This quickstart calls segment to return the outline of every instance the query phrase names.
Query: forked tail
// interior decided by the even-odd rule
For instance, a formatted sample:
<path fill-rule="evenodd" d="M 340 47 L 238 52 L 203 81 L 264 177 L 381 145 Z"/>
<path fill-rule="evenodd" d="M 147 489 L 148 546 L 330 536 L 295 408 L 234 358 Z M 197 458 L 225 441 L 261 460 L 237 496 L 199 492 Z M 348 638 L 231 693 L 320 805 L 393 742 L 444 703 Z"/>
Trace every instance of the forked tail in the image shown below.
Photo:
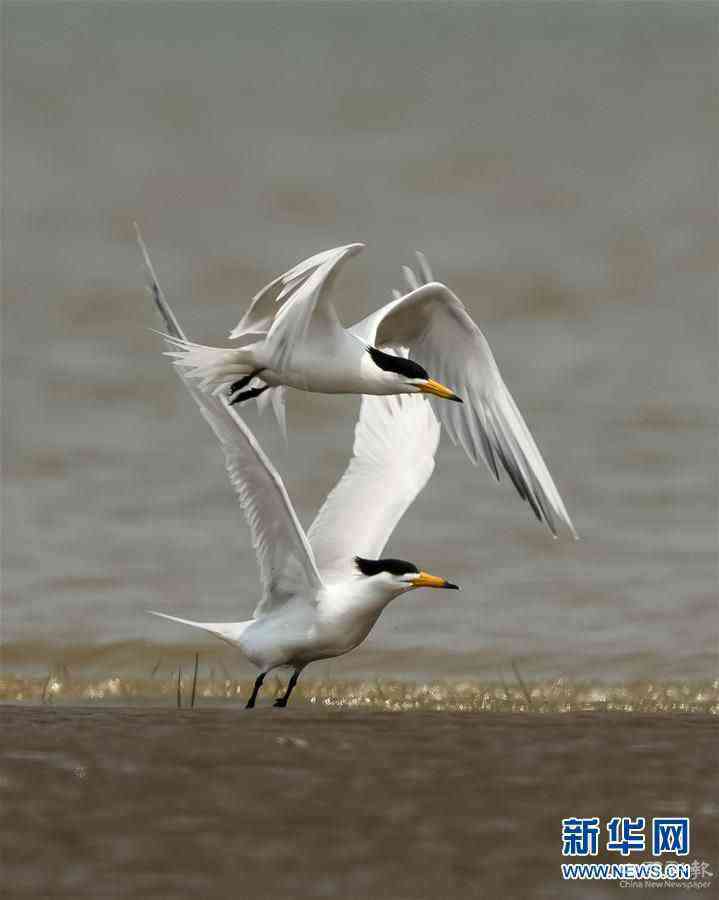
<path fill-rule="evenodd" d="M 174 349 L 166 352 L 165 355 L 172 357 L 176 366 L 184 371 L 188 377 L 198 380 L 200 388 L 205 392 L 217 393 L 225 386 L 229 386 L 257 371 L 258 367 L 252 345 L 239 348 L 215 348 L 199 344 L 167 334 L 162 335 Z"/>
<path fill-rule="evenodd" d="M 203 630 L 237 647 L 240 638 L 246 629 L 254 620 L 250 620 L 242 622 L 226 623 L 204 623 L 188 620 L 152 610 L 147 610 L 151 614 L 178 623 Z"/>
<path fill-rule="evenodd" d="M 143 241 L 138 227 L 135 222 L 138 243 L 144 259 L 150 287 L 155 304 L 164 321 L 166 332 L 159 332 L 175 349 L 169 352 L 181 374 L 198 377 L 205 389 L 219 392 L 225 384 L 238 386 L 226 399 L 229 403 L 238 399 L 258 369 L 252 346 L 265 340 L 266 333 L 255 330 L 248 330 L 239 337 L 244 342 L 240 347 L 221 349 L 197 344 L 188 340 L 161 289 L 146 247 Z M 285 405 L 286 387 L 280 386 L 271 390 L 251 392 L 257 397 L 258 408 L 262 411 L 270 402 L 285 440 L 287 440 L 285 416 Z"/>

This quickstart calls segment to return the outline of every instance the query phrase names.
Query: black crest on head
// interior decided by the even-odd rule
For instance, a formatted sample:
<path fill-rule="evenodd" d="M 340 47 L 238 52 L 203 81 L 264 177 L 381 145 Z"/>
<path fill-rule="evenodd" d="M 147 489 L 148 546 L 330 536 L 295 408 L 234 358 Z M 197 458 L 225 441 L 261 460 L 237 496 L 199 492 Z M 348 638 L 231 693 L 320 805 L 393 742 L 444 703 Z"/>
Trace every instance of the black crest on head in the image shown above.
<path fill-rule="evenodd" d="M 428 380 L 429 376 L 426 370 L 421 366 L 415 362 L 404 357 L 400 357 L 385 353 L 372 346 L 368 346 L 367 350 L 375 364 L 381 369 L 395 373 L 411 379 L 419 379 Z"/>
<path fill-rule="evenodd" d="M 355 557 L 355 562 L 360 572 L 367 576 L 372 576 L 384 571 L 397 576 L 410 573 L 418 573 L 419 569 L 412 563 L 404 560 L 395 559 L 391 559 L 370 560 L 359 557 Z"/>

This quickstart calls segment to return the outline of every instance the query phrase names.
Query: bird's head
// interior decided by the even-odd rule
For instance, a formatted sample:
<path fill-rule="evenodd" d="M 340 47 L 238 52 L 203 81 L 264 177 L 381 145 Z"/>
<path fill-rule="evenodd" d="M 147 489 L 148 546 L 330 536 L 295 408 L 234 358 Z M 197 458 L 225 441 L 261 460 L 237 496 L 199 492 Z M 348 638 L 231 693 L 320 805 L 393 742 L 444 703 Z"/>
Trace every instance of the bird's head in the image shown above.
<path fill-rule="evenodd" d="M 439 397 L 461 403 L 462 401 L 454 392 L 440 383 L 430 378 L 429 374 L 421 365 L 407 358 L 386 353 L 372 346 L 368 346 L 367 349 L 378 375 L 393 389 L 392 393 L 420 393 L 432 394 Z"/>
<path fill-rule="evenodd" d="M 444 579 L 419 570 L 417 566 L 410 562 L 397 559 L 390 559 L 370 560 L 355 556 L 355 563 L 358 571 L 362 577 L 369 579 L 379 587 L 386 588 L 387 592 L 396 595 L 420 587 L 442 588 L 456 590 L 462 590 L 459 586 Z"/>

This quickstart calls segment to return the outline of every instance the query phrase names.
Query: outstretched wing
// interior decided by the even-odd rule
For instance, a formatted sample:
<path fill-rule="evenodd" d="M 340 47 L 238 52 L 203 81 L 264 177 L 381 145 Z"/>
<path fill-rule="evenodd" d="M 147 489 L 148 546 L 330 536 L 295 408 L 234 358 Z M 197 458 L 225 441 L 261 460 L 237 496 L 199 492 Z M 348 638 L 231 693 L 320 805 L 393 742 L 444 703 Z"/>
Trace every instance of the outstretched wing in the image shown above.
<path fill-rule="evenodd" d="M 297 595 L 314 597 L 323 584 L 312 551 L 279 475 L 238 413 L 222 398 L 205 394 L 188 383 L 190 392 L 221 443 L 230 480 L 238 496 L 251 532 L 260 570 L 263 596 L 254 613 L 255 618 L 265 615 Z"/>
<path fill-rule="evenodd" d="M 311 324 L 314 332 L 331 334 L 341 327 L 335 310 L 330 300 L 330 289 L 343 261 L 361 251 L 365 245 L 357 243 L 326 251 L 304 260 L 265 287 L 254 299 L 248 311 L 235 329 L 231 332 L 230 337 L 237 338 L 250 334 L 266 333 L 264 352 L 269 357 L 269 367 L 276 371 L 282 371 L 290 367 L 294 350 L 303 343 Z"/>
<path fill-rule="evenodd" d="M 269 367 L 278 372 L 291 368 L 295 348 L 302 348 L 303 355 L 306 355 L 305 341 L 311 328 L 314 336 L 332 338 L 342 328 L 330 298 L 330 290 L 342 262 L 362 250 L 364 244 L 353 244 L 323 253 L 323 260 L 308 276 L 296 280 L 297 286 L 289 283 L 286 290 L 287 298 L 275 316 L 265 341 L 265 351 L 269 357 Z"/>
<path fill-rule="evenodd" d="M 364 246 L 356 244 L 320 252 L 298 263 L 289 270 L 276 278 L 260 290 L 252 300 L 249 308 L 238 324 L 230 333 L 229 337 L 233 339 L 240 338 L 247 334 L 266 334 L 270 329 L 277 313 L 282 306 L 297 300 L 297 290 L 318 269 L 327 263 L 331 264 L 352 248 L 357 252 Z"/>
<path fill-rule="evenodd" d="M 312 551 L 279 475 L 240 416 L 222 397 L 206 395 L 183 376 L 183 381 L 222 445 L 230 479 L 239 499 L 250 529 L 259 564 L 263 596 L 254 613 L 256 618 L 267 614 L 297 595 L 313 597 L 323 585 Z M 138 240 L 143 253 L 154 299 L 170 335 L 185 340 L 185 335 L 161 291 L 146 249 L 138 233 Z"/>
<path fill-rule="evenodd" d="M 504 468 L 521 497 L 528 502 L 538 519 L 545 522 L 556 537 L 557 522 L 563 522 L 577 538 L 576 532 L 562 500 L 532 436 L 502 378 L 487 340 L 458 297 L 444 285 L 433 280 L 426 260 L 419 254 L 421 280 L 410 270 L 404 270 L 411 291 L 395 299 L 350 329 L 358 337 L 379 347 L 387 345 L 406 347 L 411 357 L 425 367 L 433 377 L 450 386 L 464 400 L 463 404 L 439 402 L 435 408 L 453 443 L 460 443 L 474 465 L 482 458 L 496 479 L 500 477 L 500 468 Z"/>
<path fill-rule="evenodd" d="M 353 455 L 345 473 L 326 499 L 307 535 L 323 578 L 346 578 L 353 570 L 353 557 L 379 558 L 397 523 L 427 482 L 434 468 L 434 458 L 439 439 L 440 427 L 429 402 L 422 395 L 362 396 L 359 418 L 355 430 Z"/>

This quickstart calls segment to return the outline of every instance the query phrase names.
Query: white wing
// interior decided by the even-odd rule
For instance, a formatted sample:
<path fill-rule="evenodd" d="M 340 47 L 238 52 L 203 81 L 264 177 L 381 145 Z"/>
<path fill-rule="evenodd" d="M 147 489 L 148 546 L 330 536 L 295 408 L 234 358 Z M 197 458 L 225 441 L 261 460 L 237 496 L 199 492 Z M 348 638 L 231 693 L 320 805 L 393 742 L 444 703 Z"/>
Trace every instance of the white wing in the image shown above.
<path fill-rule="evenodd" d="M 205 394 L 186 382 L 188 388 L 222 445 L 229 477 L 239 499 L 252 534 L 253 545 L 257 554 L 263 591 L 263 596 L 254 613 L 255 618 L 268 613 L 297 595 L 314 597 L 323 584 L 311 548 L 296 515 L 281 478 L 238 413 L 221 398 Z"/>
<path fill-rule="evenodd" d="M 312 551 L 279 475 L 238 413 L 222 398 L 205 394 L 183 377 L 184 382 L 222 445 L 231 482 L 238 496 L 249 526 L 260 569 L 263 596 L 254 613 L 255 618 L 267 614 L 294 596 L 314 597 L 323 585 Z M 146 250 L 138 234 L 138 238 L 145 260 L 154 298 L 170 335 L 186 340 L 185 335 L 161 291 Z"/>
<path fill-rule="evenodd" d="M 429 402 L 421 395 L 383 396 L 363 396 L 355 433 L 353 456 L 345 473 L 325 501 L 307 534 L 323 577 L 340 578 L 351 574 L 355 555 L 373 559 L 379 558 L 397 523 L 427 482 L 434 468 L 434 458 L 439 439 L 440 427 Z"/>
<path fill-rule="evenodd" d="M 346 247 L 336 248 L 316 254 L 298 263 L 288 271 L 279 276 L 259 291 L 252 300 L 249 308 L 238 324 L 230 333 L 229 337 L 233 339 L 249 334 L 267 334 L 280 307 L 276 304 L 288 303 L 297 298 L 296 291 L 309 277 L 312 273 L 326 263 L 333 261 L 337 261 L 336 257 L 352 248 L 361 249 L 363 245 L 350 245 Z"/>
<path fill-rule="evenodd" d="M 331 334 L 342 327 L 330 299 L 330 289 L 342 262 L 361 251 L 365 244 L 357 243 L 322 252 L 303 261 L 265 287 L 254 299 L 248 311 L 229 337 L 236 338 L 249 334 L 266 333 L 265 351 L 269 357 L 269 367 L 276 371 L 282 371 L 290 367 L 294 350 L 304 342 L 311 324 L 314 332 Z"/>
<path fill-rule="evenodd" d="M 435 409 L 454 443 L 459 442 L 473 463 L 482 458 L 498 481 L 500 466 L 505 469 L 521 497 L 528 502 L 538 519 L 544 521 L 556 537 L 557 519 L 565 524 L 576 538 L 576 532 L 557 489 L 528 428 L 502 378 L 487 340 L 456 295 L 442 284 L 431 280 L 431 273 L 424 257 L 418 254 L 424 284 L 416 288 L 418 280 L 411 270 L 405 272 L 411 291 L 391 302 L 350 329 L 357 337 L 379 347 L 387 345 L 407 347 L 410 357 L 426 368 L 432 377 L 449 386 L 464 400 L 463 404 L 438 402 Z"/>

